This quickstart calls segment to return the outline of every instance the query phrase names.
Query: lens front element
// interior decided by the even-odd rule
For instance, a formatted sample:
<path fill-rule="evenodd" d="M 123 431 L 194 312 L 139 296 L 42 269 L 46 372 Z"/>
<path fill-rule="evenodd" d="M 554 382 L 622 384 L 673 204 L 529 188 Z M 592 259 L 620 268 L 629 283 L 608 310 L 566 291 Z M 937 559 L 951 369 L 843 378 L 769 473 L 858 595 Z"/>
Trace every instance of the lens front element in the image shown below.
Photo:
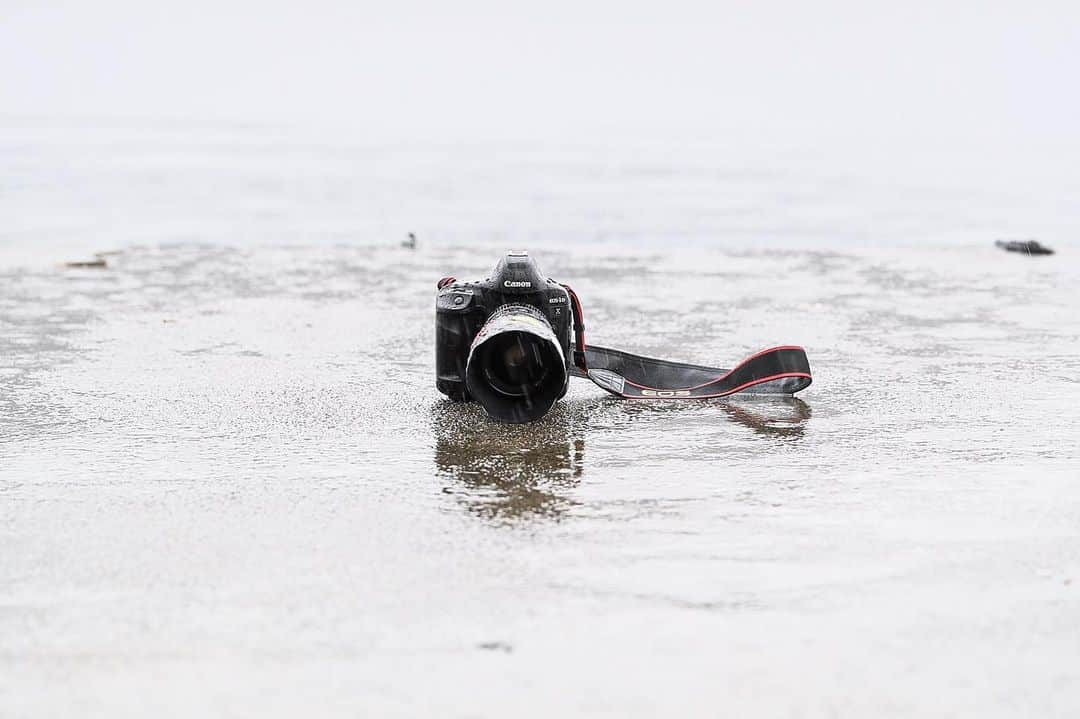
<path fill-rule="evenodd" d="M 540 390 L 543 382 L 550 370 L 545 364 L 545 359 L 541 341 L 526 332 L 511 331 L 500 335 L 489 342 L 482 359 L 485 377 L 495 390 L 509 397 L 523 397 Z"/>

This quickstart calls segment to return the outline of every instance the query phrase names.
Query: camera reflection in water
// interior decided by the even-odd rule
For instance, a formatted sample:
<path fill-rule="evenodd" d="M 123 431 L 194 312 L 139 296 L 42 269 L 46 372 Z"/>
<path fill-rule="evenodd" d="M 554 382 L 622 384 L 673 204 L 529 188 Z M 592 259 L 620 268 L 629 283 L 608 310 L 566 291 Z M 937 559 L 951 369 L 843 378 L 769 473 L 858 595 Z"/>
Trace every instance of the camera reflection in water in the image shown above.
<path fill-rule="evenodd" d="M 439 403 L 433 422 L 435 434 L 435 462 L 439 475 L 455 481 L 443 490 L 458 496 L 471 511 L 488 518 L 508 521 L 534 516 L 558 518 L 576 503 L 570 496 L 583 474 L 585 450 L 585 422 L 576 407 L 557 405 L 541 421 L 523 425 L 494 424 L 477 404 Z"/>
<path fill-rule="evenodd" d="M 688 422 L 700 426 L 702 422 L 715 423 L 720 417 L 752 430 L 755 435 L 777 441 L 799 441 L 812 414 L 809 404 L 795 397 L 749 397 L 699 402 L 671 401 L 631 401 L 600 397 L 559 402 L 541 421 L 522 425 L 498 424 L 489 419 L 477 403 L 438 402 L 431 411 L 437 475 L 450 481 L 442 491 L 455 497 L 473 514 L 499 522 L 512 522 L 534 518 L 559 519 L 581 502 L 573 496 L 585 473 L 586 439 L 590 437 L 603 443 L 606 435 L 623 431 L 641 433 L 643 443 L 659 431 L 671 438 Z M 677 446 L 656 448 L 676 453 Z M 650 429 L 638 426 L 641 421 L 650 422 Z"/>

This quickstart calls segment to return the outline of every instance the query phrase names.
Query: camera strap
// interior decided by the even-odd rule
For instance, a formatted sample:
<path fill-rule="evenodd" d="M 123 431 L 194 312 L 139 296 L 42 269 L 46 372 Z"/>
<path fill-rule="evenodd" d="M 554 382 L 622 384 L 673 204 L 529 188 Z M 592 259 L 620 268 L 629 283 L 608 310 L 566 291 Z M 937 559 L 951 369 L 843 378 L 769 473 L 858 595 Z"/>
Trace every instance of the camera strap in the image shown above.
<path fill-rule="evenodd" d="M 717 368 L 646 357 L 615 349 L 586 345 L 582 307 L 577 295 L 569 286 L 562 285 L 569 292 L 575 331 L 575 347 L 573 351 L 573 375 L 589 379 L 602 388 L 618 396 L 629 399 L 700 399 L 721 397 L 737 393 L 772 394 L 791 394 L 806 388 L 813 381 L 804 348 L 796 346 L 783 346 L 767 349 L 750 356 L 730 369 Z"/>
<path fill-rule="evenodd" d="M 588 368 L 585 340 L 585 329 L 582 305 L 575 291 L 567 284 L 560 285 L 568 292 L 570 299 L 574 329 L 574 337 L 575 347 L 573 351 L 573 365 L 587 376 Z"/>
<path fill-rule="evenodd" d="M 589 379 L 607 391 L 627 399 L 700 399 L 721 397 L 737 393 L 772 394 L 792 394 L 806 388 L 813 381 L 804 348 L 793 346 L 774 347 L 757 353 L 739 363 L 732 370 L 675 362 L 642 356 L 611 348 L 588 346 L 585 351 L 587 369 L 573 368 L 572 375 Z"/>

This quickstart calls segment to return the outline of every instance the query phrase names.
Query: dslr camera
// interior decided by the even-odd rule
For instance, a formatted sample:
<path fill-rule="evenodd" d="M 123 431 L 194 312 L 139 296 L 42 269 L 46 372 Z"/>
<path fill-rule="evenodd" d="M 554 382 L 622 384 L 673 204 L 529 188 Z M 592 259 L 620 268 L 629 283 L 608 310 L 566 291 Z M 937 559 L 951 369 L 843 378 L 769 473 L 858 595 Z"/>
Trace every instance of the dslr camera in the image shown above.
<path fill-rule="evenodd" d="M 459 282 L 452 276 L 439 281 L 436 302 L 436 384 L 439 391 L 455 401 L 479 401 L 490 416 L 499 421 L 519 424 L 540 418 L 566 393 L 574 356 L 571 350 L 571 332 L 574 313 L 573 293 L 553 279 L 544 277 L 532 258 L 525 251 L 510 251 L 502 257 L 489 277 L 477 282 Z"/>
<path fill-rule="evenodd" d="M 509 252 L 502 258 L 488 278 L 478 282 L 458 282 L 450 276 L 439 281 L 436 302 L 436 383 L 439 391 L 456 401 L 478 400 L 491 417 L 501 422 L 522 423 L 540 419 L 566 392 L 570 375 L 589 379 L 604 390 L 626 400 L 702 400 L 742 393 L 791 395 L 811 385 L 812 376 L 804 348 L 787 344 L 759 351 L 729 369 L 659 359 L 585 343 L 582 305 L 573 289 L 543 276 L 527 252 Z"/>

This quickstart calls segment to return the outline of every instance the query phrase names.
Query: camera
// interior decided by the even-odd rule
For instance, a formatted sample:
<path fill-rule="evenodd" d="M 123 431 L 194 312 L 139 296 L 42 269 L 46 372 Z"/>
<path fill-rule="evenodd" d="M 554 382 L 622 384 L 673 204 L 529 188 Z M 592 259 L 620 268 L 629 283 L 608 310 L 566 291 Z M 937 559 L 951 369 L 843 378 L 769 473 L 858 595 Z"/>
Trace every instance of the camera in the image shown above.
<path fill-rule="evenodd" d="M 488 278 L 478 282 L 459 282 L 451 276 L 439 280 L 436 301 L 436 383 L 439 391 L 456 401 L 478 400 L 493 420 L 518 424 L 539 419 L 566 393 L 570 376 L 585 378 L 617 397 L 634 400 L 705 400 L 741 393 L 791 395 L 811 385 L 812 375 L 804 348 L 788 344 L 759 351 L 728 369 L 648 357 L 622 350 L 586 344 L 582 305 L 574 289 L 542 275 L 530 255 L 521 251 L 506 253 Z"/>
<path fill-rule="evenodd" d="M 439 281 L 436 299 L 436 386 L 439 391 L 455 401 L 479 401 L 489 415 L 497 421 L 516 423 L 530 422 L 541 417 L 566 393 L 574 357 L 571 350 L 572 292 L 554 280 L 543 276 L 533 259 L 525 251 L 510 251 L 502 257 L 488 278 L 475 282 L 459 282 L 453 277 Z"/>

